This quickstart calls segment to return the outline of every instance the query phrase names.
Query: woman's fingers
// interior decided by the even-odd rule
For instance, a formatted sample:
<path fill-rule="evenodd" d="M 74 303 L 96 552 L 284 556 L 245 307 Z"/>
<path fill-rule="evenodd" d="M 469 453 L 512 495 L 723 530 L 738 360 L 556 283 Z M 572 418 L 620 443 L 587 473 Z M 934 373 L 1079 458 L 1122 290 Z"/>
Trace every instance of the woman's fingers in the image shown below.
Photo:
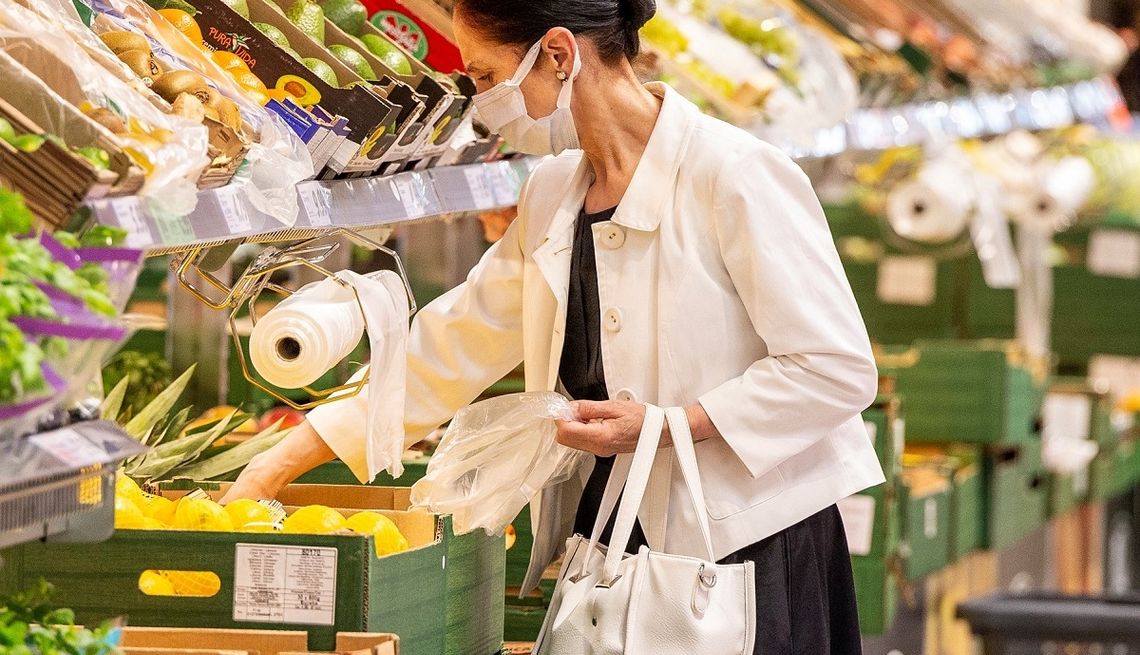
<path fill-rule="evenodd" d="M 575 421 L 557 421 L 557 441 L 564 446 L 600 456 L 609 456 L 615 453 L 609 452 L 609 438 L 610 429 L 605 423 L 587 423 Z"/>
<path fill-rule="evenodd" d="M 594 420 L 616 418 L 624 414 L 622 403 L 611 401 L 575 401 L 571 403 L 578 421 L 587 422 Z"/>

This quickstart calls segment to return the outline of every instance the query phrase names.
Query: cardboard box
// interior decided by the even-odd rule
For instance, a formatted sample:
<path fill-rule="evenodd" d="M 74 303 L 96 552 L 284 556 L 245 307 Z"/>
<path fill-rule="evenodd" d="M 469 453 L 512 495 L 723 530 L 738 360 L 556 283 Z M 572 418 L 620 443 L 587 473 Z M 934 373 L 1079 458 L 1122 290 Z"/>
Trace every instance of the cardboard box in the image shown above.
<path fill-rule="evenodd" d="M 283 655 L 308 652 L 308 635 L 304 632 L 290 631 L 192 628 L 157 628 L 130 626 L 122 629 L 122 645 L 127 655 L 192 655 L 198 653 L 240 653 L 244 655 Z M 335 637 L 335 648 L 337 652 L 355 655 L 400 655 L 399 635 L 380 633 L 338 633 Z"/>
<path fill-rule="evenodd" d="M 76 610 L 79 620 L 89 622 L 124 613 L 133 625 L 303 630 L 309 633 L 308 649 L 333 650 L 337 633 L 381 631 L 399 634 L 404 655 L 490 655 L 498 651 L 502 640 L 503 541 L 478 534 L 455 537 L 446 516 L 407 511 L 409 490 L 358 486 L 291 485 L 278 498 L 288 506 L 322 504 L 350 511 L 366 509 L 379 511 L 395 521 L 412 547 L 409 551 L 377 558 L 371 537 L 338 535 L 265 534 L 176 531 L 120 531 L 106 543 L 90 545 L 30 544 L 6 554 L 7 583 L 21 589 L 42 576 L 57 584 L 57 601 Z M 146 596 L 138 590 L 138 575 L 147 570 L 212 571 L 221 579 L 220 593 L 208 598 Z M 251 581 L 252 571 L 290 557 L 279 577 L 287 582 L 281 591 L 265 591 Z M 167 490 L 175 497 L 185 492 Z M 224 493 L 221 485 L 212 494 Z"/>
<path fill-rule="evenodd" d="M 334 154 L 327 166 L 335 173 L 349 173 L 374 170 L 381 162 L 386 151 L 400 139 L 396 124 L 401 108 L 364 86 L 341 88 L 330 86 L 297 60 L 280 48 L 253 26 L 251 22 L 263 22 L 276 26 L 285 34 L 293 48 L 304 57 L 317 57 L 328 62 L 340 80 L 361 80 L 358 76 L 288 20 L 265 0 L 248 0 L 250 20 L 246 20 L 220 0 L 193 0 L 192 4 L 200 11 L 195 17 L 209 48 L 231 51 L 245 60 L 252 72 L 270 89 L 289 93 L 303 108 L 318 106 L 332 116 L 341 116 L 347 119 L 347 137 Z"/>

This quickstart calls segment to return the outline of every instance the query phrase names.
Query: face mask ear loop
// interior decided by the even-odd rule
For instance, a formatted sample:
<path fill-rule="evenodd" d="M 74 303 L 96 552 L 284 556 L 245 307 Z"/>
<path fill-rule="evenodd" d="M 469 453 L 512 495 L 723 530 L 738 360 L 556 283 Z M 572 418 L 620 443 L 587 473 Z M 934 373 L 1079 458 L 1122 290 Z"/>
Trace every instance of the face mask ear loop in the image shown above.
<path fill-rule="evenodd" d="M 574 60 L 571 73 L 564 82 L 556 103 L 556 106 L 561 109 L 568 109 L 570 106 L 573 84 L 576 78 L 580 73 L 582 65 L 579 53 L 577 48 L 575 48 Z"/>
<path fill-rule="evenodd" d="M 509 85 L 518 86 L 528 76 L 535 64 L 541 51 L 541 40 L 532 46 L 509 81 Z"/>

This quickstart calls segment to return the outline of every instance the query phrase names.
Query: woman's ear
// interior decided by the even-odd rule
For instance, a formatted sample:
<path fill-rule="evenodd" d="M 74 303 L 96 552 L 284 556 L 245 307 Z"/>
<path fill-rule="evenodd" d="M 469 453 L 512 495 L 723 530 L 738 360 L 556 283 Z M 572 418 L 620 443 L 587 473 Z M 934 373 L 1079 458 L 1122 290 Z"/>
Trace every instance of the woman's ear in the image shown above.
<path fill-rule="evenodd" d="M 549 58 L 553 63 L 553 73 L 557 75 L 561 73 L 568 77 L 572 74 L 573 64 L 575 57 L 578 52 L 578 44 L 572 33 L 568 29 L 561 27 L 556 27 L 549 30 L 542 40 L 543 59 Z M 559 79 L 566 79 L 560 75 Z M 547 68 L 544 63 L 543 68 Z"/>

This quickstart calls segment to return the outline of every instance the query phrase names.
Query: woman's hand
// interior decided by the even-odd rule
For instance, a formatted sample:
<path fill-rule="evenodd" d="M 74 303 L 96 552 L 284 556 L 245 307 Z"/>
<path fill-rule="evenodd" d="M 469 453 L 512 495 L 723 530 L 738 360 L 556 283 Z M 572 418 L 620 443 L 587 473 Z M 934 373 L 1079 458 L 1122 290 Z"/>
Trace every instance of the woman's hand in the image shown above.
<path fill-rule="evenodd" d="M 574 421 L 558 421 L 557 439 L 560 444 L 604 457 L 635 452 L 645 418 L 645 405 L 626 401 L 575 401 L 571 404 L 578 419 Z M 719 433 L 700 404 L 695 404 L 685 409 L 694 442 L 719 437 Z M 663 448 L 673 445 L 667 422 L 663 429 L 659 447 Z"/>
<path fill-rule="evenodd" d="M 239 498 L 259 499 L 273 499 L 286 485 L 315 467 L 335 459 L 335 455 L 307 421 L 293 430 L 275 446 L 253 458 L 222 499 L 223 505 Z"/>

